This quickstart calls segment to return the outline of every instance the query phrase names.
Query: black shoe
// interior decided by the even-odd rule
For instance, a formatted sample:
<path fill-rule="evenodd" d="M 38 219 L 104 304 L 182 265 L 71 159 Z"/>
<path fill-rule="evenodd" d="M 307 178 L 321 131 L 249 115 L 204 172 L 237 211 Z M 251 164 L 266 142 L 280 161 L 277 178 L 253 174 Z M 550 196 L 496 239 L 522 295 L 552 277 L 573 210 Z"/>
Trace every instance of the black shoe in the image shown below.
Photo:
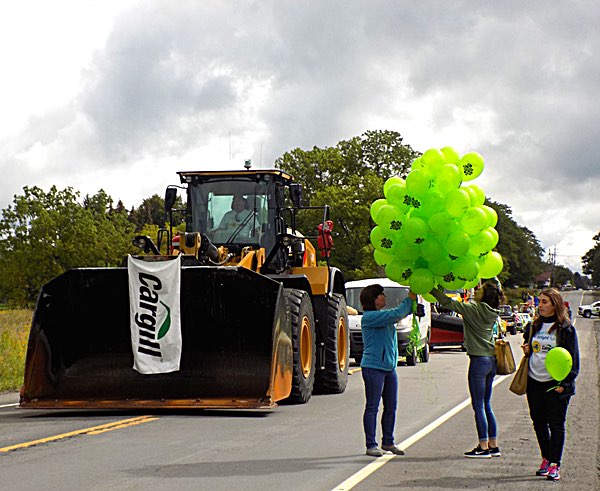
<path fill-rule="evenodd" d="M 475 447 L 472 451 L 464 453 L 465 457 L 472 458 L 484 458 L 488 459 L 492 457 L 491 456 L 489 449 L 482 449 L 479 444 L 477 447 Z"/>
<path fill-rule="evenodd" d="M 499 447 L 490 447 L 489 450 L 491 456 L 494 457 L 499 457 L 502 455 L 500 451 Z"/>
<path fill-rule="evenodd" d="M 382 444 L 381 449 L 385 451 L 388 451 L 396 455 L 403 455 L 406 453 L 405 452 L 394 445 L 393 444 L 391 445 L 383 445 Z"/>

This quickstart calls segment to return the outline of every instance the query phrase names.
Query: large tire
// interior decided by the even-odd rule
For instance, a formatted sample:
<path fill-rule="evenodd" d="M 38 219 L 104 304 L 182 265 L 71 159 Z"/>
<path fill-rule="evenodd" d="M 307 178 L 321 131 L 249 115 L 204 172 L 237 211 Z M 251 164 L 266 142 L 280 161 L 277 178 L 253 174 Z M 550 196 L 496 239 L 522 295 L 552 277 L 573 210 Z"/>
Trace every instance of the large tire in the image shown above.
<path fill-rule="evenodd" d="M 419 350 L 419 359 L 422 363 L 426 363 L 430 360 L 429 359 L 430 350 L 428 342 L 426 341 L 424 346 Z"/>
<path fill-rule="evenodd" d="M 325 341 L 325 359 L 324 361 L 325 369 L 317 373 L 315 381 L 315 391 L 322 393 L 340 393 L 344 392 L 346 387 L 348 378 L 350 345 L 346 302 L 344 296 L 340 294 L 332 294 L 328 299 L 327 334 Z"/>
<path fill-rule="evenodd" d="M 417 361 L 418 355 L 417 349 L 413 345 L 412 352 L 409 353 L 407 350 L 406 359 L 406 365 L 409 366 L 415 366 Z"/>
<path fill-rule="evenodd" d="M 290 313 L 293 353 L 293 369 L 291 394 L 284 402 L 291 403 L 305 403 L 311 398 L 315 381 L 316 361 L 315 326 L 313 308 L 309 294 L 303 290 L 291 289 L 283 289 Z"/>

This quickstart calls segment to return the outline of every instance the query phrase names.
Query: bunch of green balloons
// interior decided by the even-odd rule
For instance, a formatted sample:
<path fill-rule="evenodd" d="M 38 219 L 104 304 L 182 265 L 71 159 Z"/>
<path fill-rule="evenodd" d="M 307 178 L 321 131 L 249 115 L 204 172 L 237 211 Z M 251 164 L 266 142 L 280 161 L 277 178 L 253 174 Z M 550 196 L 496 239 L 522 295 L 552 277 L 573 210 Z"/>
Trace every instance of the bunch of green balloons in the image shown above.
<path fill-rule="evenodd" d="M 384 185 L 384 198 L 376 200 L 371 206 L 371 215 L 376 225 L 371 231 L 370 240 L 375 249 L 374 256 L 376 263 L 384 267 L 389 278 L 411 288 L 414 293 L 425 295 L 435 286 L 453 290 L 475 287 L 481 278 L 492 278 L 498 275 L 503 267 L 503 260 L 499 253 L 493 250 L 500 238 L 495 228 L 498 218 L 494 209 L 485 205 L 485 192 L 475 184 L 463 184 L 476 179 L 484 170 L 484 159 L 478 152 L 469 152 L 460 157 L 452 147 L 428 149 L 423 155 L 412 162 L 411 170 L 405 179 L 395 176 L 388 179 Z"/>

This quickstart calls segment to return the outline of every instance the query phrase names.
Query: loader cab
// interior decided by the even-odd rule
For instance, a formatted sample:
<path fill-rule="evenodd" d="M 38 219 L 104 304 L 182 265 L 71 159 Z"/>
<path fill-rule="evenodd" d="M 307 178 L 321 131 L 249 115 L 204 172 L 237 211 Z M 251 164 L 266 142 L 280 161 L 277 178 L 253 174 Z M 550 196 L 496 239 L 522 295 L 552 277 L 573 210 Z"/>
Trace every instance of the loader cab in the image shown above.
<path fill-rule="evenodd" d="M 282 210 L 301 204 L 302 197 L 301 186 L 292 182 L 292 177 L 281 171 L 275 170 L 248 171 L 229 171 L 179 172 L 181 182 L 187 186 L 186 232 L 198 232 L 207 236 L 216 247 L 223 246 L 234 251 L 250 246 L 254 249 L 265 248 L 266 254 L 277 249 L 277 239 L 288 230 L 290 226 L 294 227 L 294 213 L 286 213 Z"/>

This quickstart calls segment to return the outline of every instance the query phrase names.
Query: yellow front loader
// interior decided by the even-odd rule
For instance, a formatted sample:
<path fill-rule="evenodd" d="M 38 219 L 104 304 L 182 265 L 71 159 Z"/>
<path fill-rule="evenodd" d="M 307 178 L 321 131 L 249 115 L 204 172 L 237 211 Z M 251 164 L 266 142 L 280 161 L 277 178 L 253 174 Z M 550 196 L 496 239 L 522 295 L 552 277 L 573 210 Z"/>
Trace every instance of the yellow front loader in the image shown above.
<path fill-rule="evenodd" d="M 168 373 L 141 374 L 134 369 L 130 302 L 137 301 L 129 286 L 128 267 L 71 269 L 45 285 L 40 293 L 30 334 L 20 406 L 27 408 L 165 408 L 270 408 L 278 401 L 305 403 L 313 393 L 339 393 L 345 390 L 348 373 L 349 344 L 344 282 L 341 272 L 328 264 L 329 250 L 324 251 L 325 264 L 317 265 L 317 252 L 311 240 L 296 231 L 296 216 L 303 212 L 322 213 L 322 225 L 328 220 L 328 207 L 302 207 L 302 188 L 281 170 L 248 170 L 238 171 L 179 172 L 181 185 L 167 188 L 165 205 L 170 224 L 178 213 L 185 217 L 186 233 L 173 234 L 172 230 L 161 229 L 156 243 L 147 237 L 135 237 L 135 242 L 143 251 L 135 258 L 148 262 L 180 260 L 181 355 L 179 369 Z M 173 209 L 178 188 L 186 189 L 185 209 Z M 242 211 L 232 209 L 241 196 L 245 205 Z M 142 340 L 154 346 L 158 339 Z"/>

